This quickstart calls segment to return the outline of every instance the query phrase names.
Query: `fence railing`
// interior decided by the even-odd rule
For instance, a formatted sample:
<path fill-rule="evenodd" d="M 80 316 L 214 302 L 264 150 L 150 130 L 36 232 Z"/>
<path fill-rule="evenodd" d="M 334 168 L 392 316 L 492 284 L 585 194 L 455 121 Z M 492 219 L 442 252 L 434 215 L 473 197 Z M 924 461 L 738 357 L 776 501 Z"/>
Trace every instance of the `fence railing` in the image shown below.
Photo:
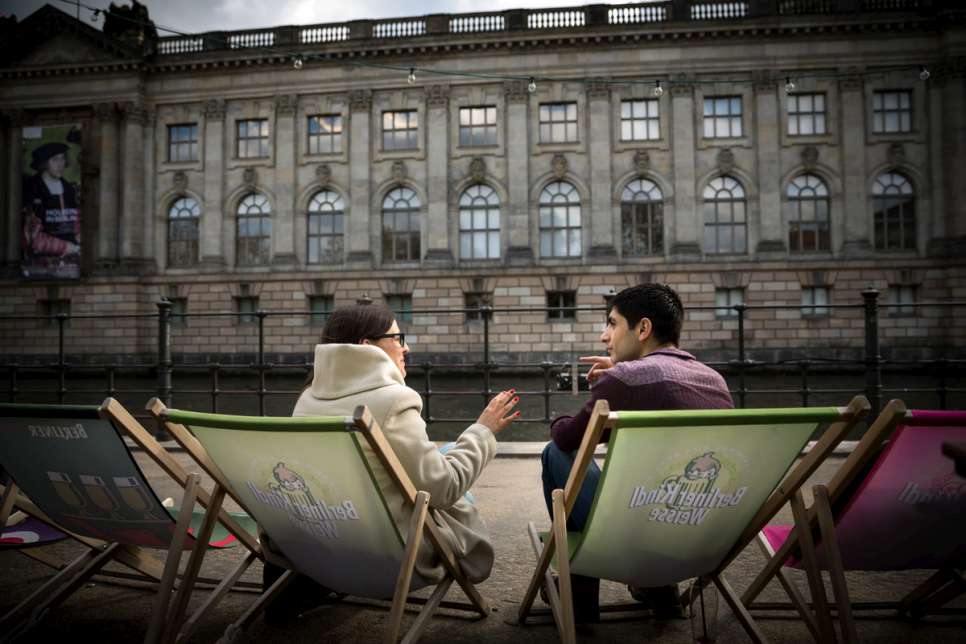
<path fill-rule="evenodd" d="M 294 45 L 389 39 L 398 39 L 478 33 L 566 30 L 588 27 L 621 27 L 631 24 L 685 23 L 690 21 L 711 22 L 733 22 L 737 20 L 780 15 L 837 15 L 858 13 L 909 12 L 941 9 L 944 4 L 955 7 L 952 1 L 936 0 L 668 0 L 661 2 L 651 2 L 622 5 L 592 5 L 546 9 L 526 9 L 458 14 L 434 14 L 421 17 L 355 21 L 298 26 L 295 31 L 288 26 L 252 31 L 211 32 L 159 38 L 157 45 L 157 55 L 186 55 L 210 51 L 243 48 L 290 48 Z"/>
<path fill-rule="evenodd" d="M 27 358 L 0 361 L 0 377 L 7 376 L 6 397 L 9 402 L 42 399 L 46 402 L 62 402 L 88 394 L 104 396 L 157 396 L 168 404 L 180 396 L 208 396 L 211 411 L 219 411 L 223 397 L 242 395 L 255 396 L 259 414 L 265 415 L 267 402 L 271 397 L 299 395 L 300 388 L 270 386 L 269 377 L 310 375 L 314 366 L 304 353 L 294 356 L 297 360 L 272 362 L 266 355 L 266 320 L 279 316 L 292 316 L 293 312 L 217 313 L 190 314 L 182 317 L 197 318 L 254 316 L 257 327 L 254 357 L 250 362 L 228 364 L 223 362 L 196 363 L 173 360 L 172 323 L 171 302 L 161 300 L 156 314 L 120 315 L 61 315 L 33 318 L 57 324 L 58 338 L 56 360 L 45 364 L 33 363 Z M 864 338 L 861 351 L 848 358 L 808 355 L 786 360 L 757 360 L 750 358 L 747 329 L 749 313 L 802 308 L 789 305 L 688 306 L 688 312 L 733 310 L 736 326 L 733 358 L 707 363 L 732 377 L 735 405 L 744 407 L 752 395 L 777 394 L 796 397 L 804 407 L 821 395 L 865 393 L 877 412 L 886 395 L 930 394 L 935 402 L 929 406 L 947 408 L 952 397 L 966 392 L 956 384 L 966 373 L 966 360 L 957 357 L 932 360 L 884 360 L 880 348 L 879 315 L 879 292 L 870 288 L 862 292 L 862 303 L 822 306 L 829 311 L 861 311 Z M 485 402 L 494 392 L 493 377 L 509 370 L 539 376 L 540 386 L 519 393 L 542 399 L 541 415 L 529 414 L 522 423 L 549 423 L 554 397 L 576 394 L 584 377 L 578 373 L 576 360 L 503 364 L 492 359 L 491 316 L 554 311 L 603 311 L 605 307 L 525 307 L 497 308 L 486 306 L 478 308 L 413 310 L 404 312 L 411 315 L 455 314 L 471 316 L 479 320 L 480 360 L 473 362 L 415 361 L 407 366 L 412 382 L 424 399 L 424 415 L 427 423 L 469 421 L 474 419 L 436 414 L 435 396 L 476 397 Z M 110 324 L 122 318 L 157 324 L 157 350 L 153 359 L 138 363 L 93 363 L 78 361 L 66 344 L 66 331 L 71 319 L 95 319 Z M 927 372 L 934 385 L 886 389 L 881 375 L 884 368 Z M 749 386 L 749 376 L 776 369 L 798 374 L 798 385 L 790 388 Z M 480 387 L 440 391 L 434 390 L 434 376 L 457 373 L 481 377 Z M 847 370 L 857 380 L 836 388 L 814 386 L 830 370 Z M 966 302 L 887 304 L 889 310 L 940 307 L 962 308 Z M 142 374 L 135 389 L 117 385 L 133 372 Z M 225 387 L 225 382 L 243 375 L 255 386 Z M 84 388 L 68 387 L 68 373 L 76 379 L 83 374 Z M 23 387 L 22 381 L 46 381 L 46 387 Z M 194 386 L 178 384 L 193 379 Z M 101 378 L 102 386 L 89 384 Z M 207 386 L 196 384 L 203 377 Z M 146 373 L 151 385 L 144 384 Z"/>

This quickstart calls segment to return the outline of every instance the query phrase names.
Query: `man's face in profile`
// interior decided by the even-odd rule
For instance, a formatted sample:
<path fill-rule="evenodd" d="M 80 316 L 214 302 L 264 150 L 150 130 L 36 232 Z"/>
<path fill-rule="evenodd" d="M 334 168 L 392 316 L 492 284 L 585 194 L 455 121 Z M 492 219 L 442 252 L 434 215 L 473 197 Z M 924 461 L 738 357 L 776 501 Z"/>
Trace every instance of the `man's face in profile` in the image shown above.
<path fill-rule="evenodd" d="M 627 320 L 618 310 L 615 305 L 608 313 L 603 332 L 600 337 L 601 341 L 606 345 L 607 353 L 615 363 L 637 359 L 641 357 L 642 349 L 642 344 L 640 340 L 640 332 L 641 322 L 630 328 Z"/>

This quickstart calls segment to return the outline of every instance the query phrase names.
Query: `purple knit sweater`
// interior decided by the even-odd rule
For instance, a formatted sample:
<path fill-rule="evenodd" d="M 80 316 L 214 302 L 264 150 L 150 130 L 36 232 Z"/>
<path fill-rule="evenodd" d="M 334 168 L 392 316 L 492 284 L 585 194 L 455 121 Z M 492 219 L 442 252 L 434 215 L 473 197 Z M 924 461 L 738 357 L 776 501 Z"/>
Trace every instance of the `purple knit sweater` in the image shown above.
<path fill-rule="evenodd" d="M 578 448 L 596 400 L 607 400 L 612 411 L 628 410 L 720 409 L 733 407 L 733 402 L 725 381 L 720 374 L 697 360 L 689 353 L 676 348 L 663 348 L 636 360 L 621 362 L 603 372 L 591 389 L 591 397 L 575 416 L 560 416 L 551 423 L 552 439 L 561 450 L 570 452 Z M 602 433 L 600 443 L 609 440 L 610 429 Z"/>

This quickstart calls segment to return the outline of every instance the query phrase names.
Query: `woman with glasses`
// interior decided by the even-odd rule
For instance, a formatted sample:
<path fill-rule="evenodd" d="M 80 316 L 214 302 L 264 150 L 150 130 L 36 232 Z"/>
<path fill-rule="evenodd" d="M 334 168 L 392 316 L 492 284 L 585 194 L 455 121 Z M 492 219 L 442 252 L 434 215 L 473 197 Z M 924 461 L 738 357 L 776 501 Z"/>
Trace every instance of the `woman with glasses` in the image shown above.
<path fill-rule="evenodd" d="M 469 580 L 476 584 L 489 576 L 494 558 L 494 553 L 487 529 L 475 506 L 466 494 L 496 453 L 496 435 L 520 415 L 512 410 L 518 401 L 513 390 L 500 392 L 488 404 L 474 424 L 470 425 L 443 454 L 429 438 L 421 415 L 422 403 L 420 395 L 405 384 L 407 343 L 391 311 L 384 306 L 371 304 L 342 307 L 333 312 L 325 326 L 320 344 L 316 346 L 313 378 L 295 405 L 293 416 L 351 415 L 358 405 L 367 405 L 416 488 L 430 493 L 430 506 L 442 533 L 448 540 Z M 362 444 L 401 535 L 408 530 L 411 510 L 364 440 Z M 444 569 L 425 542 L 419 553 L 416 566 L 418 574 L 430 583 L 443 579 Z"/>

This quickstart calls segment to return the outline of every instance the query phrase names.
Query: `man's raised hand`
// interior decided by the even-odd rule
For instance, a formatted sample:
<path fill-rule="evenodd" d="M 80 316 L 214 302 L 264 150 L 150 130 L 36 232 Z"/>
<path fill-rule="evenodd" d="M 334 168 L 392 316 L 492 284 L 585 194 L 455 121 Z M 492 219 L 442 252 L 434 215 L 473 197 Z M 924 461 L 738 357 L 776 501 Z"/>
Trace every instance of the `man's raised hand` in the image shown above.
<path fill-rule="evenodd" d="M 586 364 L 593 364 L 586 376 L 588 383 L 592 383 L 597 380 L 604 371 L 613 367 L 615 362 L 608 356 L 586 356 L 578 358 L 580 362 Z"/>

